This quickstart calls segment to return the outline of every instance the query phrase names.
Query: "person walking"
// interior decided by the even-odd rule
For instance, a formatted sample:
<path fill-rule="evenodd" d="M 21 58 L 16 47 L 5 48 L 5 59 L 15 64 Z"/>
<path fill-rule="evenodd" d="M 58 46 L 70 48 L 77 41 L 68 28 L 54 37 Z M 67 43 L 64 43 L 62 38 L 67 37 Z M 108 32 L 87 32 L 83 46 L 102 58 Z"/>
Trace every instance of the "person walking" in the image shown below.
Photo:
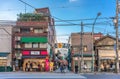
<path fill-rule="evenodd" d="M 61 73 L 63 73 L 63 71 L 64 67 L 62 63 L 61 62 L 60 69 Z"/>
<path fill-rule="evenodd" d="M 75 72 L 77 75 L 78 71 L 78 65 L 76 63 L 75 68 Z"/>
<path fill-rule="evenodd" d="M 30 61 L 28 61 L 27 66 L 29 72 L 30 70 Z"/>
<path fill-rule="evenodd" d="M 66 70 L 66 65 L 64 63 L 63 67 L 63 71 L 65 74 Z"/>

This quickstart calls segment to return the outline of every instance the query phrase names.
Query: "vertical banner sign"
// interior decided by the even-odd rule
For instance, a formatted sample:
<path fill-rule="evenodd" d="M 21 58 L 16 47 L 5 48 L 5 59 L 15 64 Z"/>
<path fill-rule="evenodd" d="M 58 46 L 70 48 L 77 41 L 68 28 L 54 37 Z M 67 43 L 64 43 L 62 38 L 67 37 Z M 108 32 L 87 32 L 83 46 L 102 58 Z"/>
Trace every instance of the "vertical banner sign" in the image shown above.
<path fill-rule="evenodd" d="M 45 62 L 45 67 L 46 71 L 49 71 L 49 62 L 47 58 Z"/>

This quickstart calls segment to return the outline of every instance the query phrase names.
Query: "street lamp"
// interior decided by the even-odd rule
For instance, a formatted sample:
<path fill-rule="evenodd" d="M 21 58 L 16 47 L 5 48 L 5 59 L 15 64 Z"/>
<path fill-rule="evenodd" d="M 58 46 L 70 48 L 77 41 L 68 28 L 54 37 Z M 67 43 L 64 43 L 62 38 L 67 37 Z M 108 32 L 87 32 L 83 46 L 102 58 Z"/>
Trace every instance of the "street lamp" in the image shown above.
<path fill-rule="evenodd" d="M 94 72 L 94 27 L 98 18 L 101 14 L 100 12 L 99 12 L 96 17 L 93 23 L 92 30 L 92 72 Z"/>

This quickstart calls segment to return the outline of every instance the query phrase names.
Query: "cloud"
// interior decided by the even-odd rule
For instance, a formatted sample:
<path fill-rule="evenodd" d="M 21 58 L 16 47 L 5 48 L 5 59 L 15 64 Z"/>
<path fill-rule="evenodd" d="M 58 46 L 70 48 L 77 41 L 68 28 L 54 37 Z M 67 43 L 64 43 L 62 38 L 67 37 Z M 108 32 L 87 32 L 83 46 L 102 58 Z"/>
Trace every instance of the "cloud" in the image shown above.
<path fill-rule="evenodd" d="M 17 14 L 14 12 L 1 12 L 0 19 L 1 20 L 16 20 L 17 18 Z"/>
<path fill-rule="evenodd" d="M 69 2 L 75 2 L 79 0 L 77 0 L 69 0 Z"/>

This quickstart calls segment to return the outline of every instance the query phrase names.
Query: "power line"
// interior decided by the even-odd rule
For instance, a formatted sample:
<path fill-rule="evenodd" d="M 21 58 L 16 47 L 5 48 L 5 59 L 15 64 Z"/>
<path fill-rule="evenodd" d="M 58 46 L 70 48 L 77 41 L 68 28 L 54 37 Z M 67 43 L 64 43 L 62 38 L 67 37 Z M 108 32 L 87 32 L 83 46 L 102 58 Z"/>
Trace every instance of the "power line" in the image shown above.
<path fill-rule="evenodd" d="M 71 34 L 60 34 L 56 35 L 48 35 L 51 36 L 57 36 L 61 37 L 64 36 L 62 37 L 67 36 L 71 36 Z M 104 33 L 100 32 L 100 33 L 105 34 L 115 34 L 115 32 L 108 32 Z M 91 34 L 89 33 L 93 33 L 91 32 L 83 32 L 83 35 L 88 35 L 88 33 Z M 74 33 L 78 33 L 79 34 L 81 32 L 71 32 Z M 73 36 L 77 36 L 79 35 L 75 35 Z M 98 33 L 99 33 L 99 32 L 98 31 Z M 119 34 L 120 34 L 120 33 L 119 32 Z"/>
<path fill-rule="evenodd" d="M 68 20 L 58 20 L 60 19 L 56 20 L 55 21 L 55 22 L 59 22 L 66 21 L 78 21 L 91 20 L 95 20 L 95 18 L 90 18 L 86 19 L 80 19 Z M 113 18 L 111 17 L 103 17 L 101 18 L 97 18 L 100 20 L 106 19 L 109 20 Z"/>
<path fill-rule="evenodd" d="M 21 0 L 19 0 L 21 2 L 33 8 L 33 9 L 37 9 L 31 5 Z M 54 16 L 52 16 L 53 17 L 59 20 L 63 21 L 63 20 Z M 67 22 L 67 23 L 74 24 L 75 23 Z M 51 16 L 51 15 L 50 15 Z M 65 21 L 66 22 L 66 21 Z"/>
<path fill-rule="evenodd" d="M 57 24 L 54 26 L 80 26 L 80 24 L 76 23 L 78 24 L 73 23 L 75 24 Z M 101 22 L 97 23 L 95 24 L 97 25 L 107 25 L 107 23 Z M 87 26 L 89 26 L 90 24 L 90 26 L 94 24 L 92 23 L 85 23 L 82 25 Z M 112 24 L 111 23 L 111 25 L 112 25 Z"/>
<path fill-rule="evenodd" d="M 25 14 L 26 12 L 26 5 L 30 6 L 30 7 L 34 9 L 36 8 L 31 5 L 21 0 L 18 0 L 21 2 L 25 4 Z"/>
<path fill-rule="evenodd" d="M 51 16 L 58 20 L 59 23 L 60 21 L 63 22 L 70 23 L 68 24 L 64 24 L 54 25 L 57 26 L 80 26 L 80 24 L 72 23 L 74 21 L 76 21 L 80 20 L 78 21 L 89 20 L 94 20 L 96 18 L 84 19 L 72 20 L 63 20 L 54 16 Z M 27 5 L 35 9 L 36 8 L 31 5 L 21 0 L 18 1 L 20 1 L 26 5 Z M 102 18 L 98 18 L 101 19 L 111 19 L 111 17 L 108 18 L 106 17 Z M 97 24 L 96 22 L 96 25 L 105 25 L 107 24 L 99 23 Z M 84 24 L 84 26 L 88 25 L 86 26 L 90 25 L 94 25 L 90 23 L 86 24 Z M 68 22 L 71 21 L 72 21 L 72 22 Z M 55 22 L 57 22 L 56 20 Z"/>
<path fill-rule="evenodd" d="M 21 2 L 29 6 L 34 9 L 36 8 L 31 5 L 21 0 L 18 0 Z"/>
<path fill-rule="evenodd" d="M 74 23 L 63 20 L 54 16 L 51 16 L 59 20 L 60 21 L 68 23 L 74 25 Z"/>

